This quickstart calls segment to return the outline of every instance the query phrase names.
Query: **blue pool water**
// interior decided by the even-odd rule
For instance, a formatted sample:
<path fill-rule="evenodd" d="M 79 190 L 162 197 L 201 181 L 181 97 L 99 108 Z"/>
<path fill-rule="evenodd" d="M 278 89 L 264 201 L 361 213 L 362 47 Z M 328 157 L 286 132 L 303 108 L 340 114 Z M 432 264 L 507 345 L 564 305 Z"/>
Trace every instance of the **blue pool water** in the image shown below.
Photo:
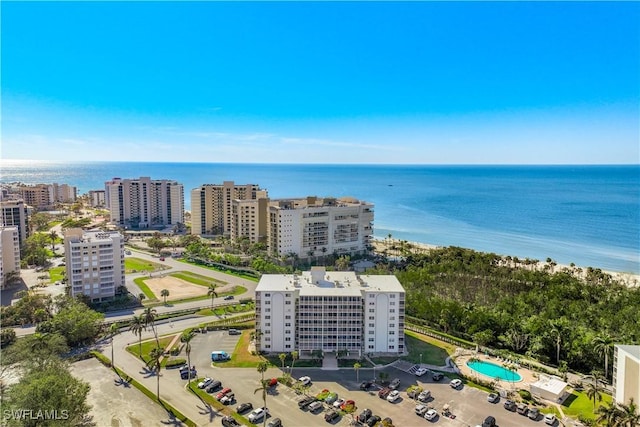
<path fill-rule="evenodd" d="M 492 378 L 497 379 L 508 382 L 518 382 L 522 380 L 521 375 L 516 372 L 507 369 L 495 364 L 489 362 L 479 361 L 470 361 L 472 362 L 467 362 L 467 366 L 473 370 L 479 373 Z"/>

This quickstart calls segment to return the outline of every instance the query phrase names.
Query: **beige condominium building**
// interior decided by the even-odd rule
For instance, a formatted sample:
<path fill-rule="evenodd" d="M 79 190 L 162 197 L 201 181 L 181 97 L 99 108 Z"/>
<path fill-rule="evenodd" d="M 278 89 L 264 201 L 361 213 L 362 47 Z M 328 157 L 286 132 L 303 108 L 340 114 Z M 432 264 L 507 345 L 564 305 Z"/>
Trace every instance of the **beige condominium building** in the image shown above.
<path fill-rule="evenodd" d="M 223 184 L 205 184 L 191 191 L 191 216 L 192 224 L 191 233 L 197 235 L 223 235 L 228 237 L 231 235 L 232 223 L 233 200 L 254 200 L 260 198 L 266 197 L 266 190 L 261 190 L 258 185 L 254 184 L 237 185 L 232 181 L 224 181 Z"/>
<path fill-rule="evenodd" d="M 159 228 L 184 223 L 184 192 L 183 185 L 175 181 L 167 180 L 153 180 L 148 177 L 143 177 L 136 179 L 127 179 L 115 178 L 105 183 L 105 203 L 110 212 L 110 219 L 112 223 L 123 227 L 142 228 Z"/>
<path fill-rule="evenodd" d="M 87 295 L 93 301 L 105 301 L 113 298 L 119 286 L 125 286 L 124 251 L 124 240 L 122 235 L 115 231 L 106 232 L 100 231 L 84 231 L 80 229 L 69 229 L 65 234 L 64 239 L 67 280 L 73 297 L 82 294 Z"/>
<path fill-rule="evenodd" d="M 16 227 L 10 227 L 0 226 L 0 289 L 4 289 L 11 274 L 20 275 L 20 248 L 18 228 Z"/>
<path fill-rule="evenodd" d="M 0 201 L 0 208 L 1 212 L 0 221 L 0 226 L 17 226 L 18 232 L 19 243 L 21 247 L 25 243 L 28 236 L 29 236 L 27 208 L 23 200 L 9 200 L 5 201 Z"/>
<path fill-rule="evenodd" d="M 405 305 L 405 290 L 394 275 L 357 275 L 353 272 L 326 271 L 324 267 L 312 267 L 310 271 L 297 275 L 263 275 L 256 289 L 256 329 L 260 331 L 259 349 L 269 353 L 298 351 L 302 357 L 314 351 L 330 352 L 345 351 L 347 355 L 360 357 L 364 354 L 404 354 L 406 350 L 404 339 Z"/>
<path fill-rule="evenodd" d="M 630 399 L 633 399 L 636 403 L 640 402 L 640 345 L 615 345 L 614 350 L 613 375 L 613 395 L 615 402 L 622 404 L 629 404 Z"/>
<path fill-rule="evenodd" d="M 89 201 L 91 206 L 94 207 L 101 207 L 105 206 L 105 190 L 92 190 L 88 192 L 89 197 Z"/>

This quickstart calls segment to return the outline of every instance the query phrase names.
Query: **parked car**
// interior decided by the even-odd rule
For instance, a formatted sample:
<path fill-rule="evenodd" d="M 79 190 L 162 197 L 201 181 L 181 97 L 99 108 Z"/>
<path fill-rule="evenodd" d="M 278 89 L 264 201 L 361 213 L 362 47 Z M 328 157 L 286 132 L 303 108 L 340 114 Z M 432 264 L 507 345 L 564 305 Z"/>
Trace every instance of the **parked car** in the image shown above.
<path fill-rule="evenodd" d="M 340 407 L 341 410 L 345 410 L 350 407 L 354 408 L 356 407 L 355 402 L 356 401 L 352 400 L 348 399 L 350 400 L 346 400 Z"/>
<path fill-rule="evenodd" d="M 417 400 L 421 402 L 426 402 L 431 398 L 431 394 L 429 390 L 424 390 L 417 396 Z"/>
<path fill-rule="evenodd" d="M 392 390 L 390 388 L 386 387 L 384 388 L 383 388 L 378 392 L 378 396 L 381 398 L 386 399 L 386 398 Z"/>
<path fill-rule="evenodd" d="M 248 416 L 248 420 L 253 423 L 255 423 L 260 422 L 266 415 L 267 417 L 269 413 L 267 408 L 255 408 Z"/>
<path fill-rule="evenodd" d="M 234 393 L 231 393 L 231 392 L 227 394 L 220 399 L 220 403 L 224 404 L 225 405 L 229 405 L 235 402 L 235 397 Z"/>
<path fill-rule="evenodd" d="M 434 372 L 433 374 L 432 372 L 432 379 L 435 381 L 439 381 L 443 379 L 444 375 L 442 373 L 438 372 Z"/>
<path fill-rule="evenodd" d="M 200 381 L 197 386 L 199 389 L 203 389 L 210 385 L 213 381 L 213 379 L 209 377 L 207 377 Z"/>
<path fill-rule="evenodd" d="M 229 335 L 241 335 L 241 331 L 237 329 L 229 329 L 228 332 Z"/>
<path fill-rule="evenodd" d="M 331 392 L 325 397 L 324 401 L 328 404 L 333 404 L 338 398 L 338 394 L 334 392 Z"/>
<path fill-rule="evenodd" d="M 377 423 L 381 421 L 381 417 L 380 417 L 376 415 L 372 415 L 366 422 L 366 424 L 368 427 L 372 427 L 376 425 Z"/>
<path fill-rule="evenodd" d="M 496 421 L 494 417 L 492 416 L 487 416 L 483 422 L 482 427 L 495 427 L 496 425 Z"/>
<path fill-rule="evenodd" d="M 367 391 L 372 385 L 372 382 L 370 381 L 363 381 L 360 385 L 360 389 L 363 390 Z"/>
<path fill-rule="evenodd" d="M 218 400 L 221 400 L 224 396 L 232 391 L 233 390 L 229 388 L 225 388 L 219 392 L 216 396 L 217 401 Z"/>
<path fill-rule="evenodd" d="M 514 411 L 516 407 L 516 405 L 514 401 L 508 399 L 503 403 L 504 408 L 510 411 Z"/>
<path fill-rule="evenodd" d="M 319 410 L 323 409 L 324 406 L 322 402 L 316 400 L 308 405 L 308 410 L 311 412 L 315 412 Z"/>
<path fill-rule="evenodd" d="M 184 367 L 180 368 L 180 373 L 181 379 L 185 380 L 189 379 L 189 377 L 192 379 L 197 378 L 197 371 L 194 366 L 190 370 L 188 367 Z"/>
<path fill-rule="evenodd" d="M 425 419 L 431 421 L 438 417 L 438 412 L 434 409 L 428 409 L 424 415 L 424 417 Z"/>
<path fill-rule="evenodd" d="M 339 417 L 339 415 L 337 411 L 331 409 L 325 413 L 324 418 L 326 422 L 331 422 Z"/>
<path fill-rule="evenodd" d="M 250 403 L 242 403 L 236 407 L 236 412 L 239 414 L 241 414 L 248 411 L 253 409 L 253 405 Z"/>
<path fill-rule="evenodd" d="M 459 388 L 462 384 L 462 380 L 458 379 L 454 379 L 450 382 L 450 386 L 455 389 Z"/>
<path fill-rule="evenodd" d="M 160 257 L 159 260 L 161 261 L 165 261 L 165 257 Z"/>
<path fill-rule="evenodd" d="M 400 379 L 398 378 L 394 378 L 389 385 L 389 388 L 393 389 L 391 390 L 396 390 L 400 385 Z"/>
<path fill-rule="evenodd" d="M 222 419 L 222 425 L 225 427 L 240 427 L 240 425 L 233 417 L 229 416 L 224 416 Z"/>
<path fill-rule="evenodd" d="M 423 417 L 425 414 L 429 409 L 427 406 L 420 404 L 416 406 L 414 410 L 417 415 Z"/>
<path fill-rule="evenodd" d="M 419 377 L 420 377 L 427 373 L 428 371 L 428 369 L 423 367 L 421 367 L 417 369 L 414 374 Z"/>
<path fill-rule="evenodd" d="M 536 420 L 537 420 L 540 415 L 540 412 L 538 408 L 530 408 L 527 414 L 528 418 L 535 421 Z"/>
<path fill-rule="evenodd" d="M 221 388 L 222 387 L 222 383 L 218 380 L 214 380 L 206 389 L 206 390 L 208 393 L 212 393 Z"/>
<path fill-rule="evenodd" d="M 394 402 L 400 398 L 400 393 L 398 390 L 394 390 L 390 392 L 386 399 L 387 399 L 388 402 Z"/>
<path fill-rule="evenodd" d="M 224 300 L 233 300 L 234 298 L 234 296 L 232 295 L 228 295 L 224 297 Z"/>
<path fill-rule="evenodd" d="M 339 398 L 335 400 L 332 405 L 333 407 L 338 408 L 347 401 L 343 398 Z"/>
<path fill-rule="evenodd" d="M 358 416 L 357 418 L 360 423 L 365 423 L 372 415 L 372 411 L 369 409 L 364 409 Z"/>
<path fill-rule="evenodd" d="M 307 396 L 298 401 L 298 405 L 300 409 L 303 409 L 309 406 L 309 405 L 317 400 L 315 397 Z"/>
<path fill-rule="evenodd" d="M 545 414 L 544 419 L 545 424 L 550 425 L 554 425 L 556 422 L 556 416 L 553 414 Z"/>
<path fill-rule="evenodd" d="M 516 407 L 516 411 L 518 414 L 526 416 L 528 413 L 529 408 L 528 407 L 527 405 L 523 403 L 519 403 Z"/>
<path fill-rule="evenodd" d="M 306 386 L 307 385 L 311 384 L 311 378 L 308 376 L 303 376 L 298 379 L 299 382 Z"/>
<path fill-rule="evenodd" d="M 499 394 L 495 393 L 490 393 L 487 398 L 488 402 L 493 403 L 497 403 L 500 399 L 500 398 Z"/>
<path fill-rule="evenodd" d="M 267 427 L 282 427 L 282 422 L 280 418 L 274 418 L 267 423 Z"/>

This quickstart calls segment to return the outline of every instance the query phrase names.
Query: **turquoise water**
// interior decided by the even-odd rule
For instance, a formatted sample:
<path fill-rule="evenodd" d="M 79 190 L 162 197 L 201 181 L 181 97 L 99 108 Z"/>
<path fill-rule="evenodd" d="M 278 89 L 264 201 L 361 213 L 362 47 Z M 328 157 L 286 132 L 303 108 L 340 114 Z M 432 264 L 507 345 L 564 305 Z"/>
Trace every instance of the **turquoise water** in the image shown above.
<path fill-rule="evenodd" d="M 518 382 L 522 380 L 521 375 L 516 372 L 508 370 L 498 365 L 489 362 L 479 361 L 474 361 L 470 362 L 467 362 L 467 366 L 473 370 L 479 373 L 492 378 L 496 378 L 508 382 Z"/>

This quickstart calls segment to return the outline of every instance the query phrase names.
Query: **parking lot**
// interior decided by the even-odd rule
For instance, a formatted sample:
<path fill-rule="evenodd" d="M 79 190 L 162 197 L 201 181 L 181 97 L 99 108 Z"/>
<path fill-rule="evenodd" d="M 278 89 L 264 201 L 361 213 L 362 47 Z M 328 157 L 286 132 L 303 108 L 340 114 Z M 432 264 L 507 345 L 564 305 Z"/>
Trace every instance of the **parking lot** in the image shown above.
<path fill-rule="evenodd" d="M 354 369 L 327 370 L 295 367 L 293 374 L 295 378 L 306 375 L 310 376 L 313 382 L 308 394 L 314 395 L 325 388 L 338 393 L 339 397 L 355 400 L 357 406 L 356 415 L 366 408 L 382 418 L 388 417 L 392 419 L 395 426 L 419 427 L 434 424 L 453 427 L 458 426 L 464 427 L 480 425 L 487 415 L 495 416 L 499 427 L 526 427 L 545 426 L 541 418 L 536 421 L 503 408 L 503 400 L 493 404 L 487 401 L 488 393 L 466 386 L 456 389 L 450 387 L 447 377 L 435 383 L 428 374 L 419 378 L 394 368 L 384 368 L 390 379 L 400 378 L 401 398 L 392 403 L 378 397 L 376 388 L 368 392 L 359 389 L 360 381 L 373 378 L 373 369 L 360 369 L 358 380 Z M 232 353 L 238 338 L 222 330 L 198 335 L 192 341 L 192 364 L 197 366 L 199 378 L 208 376 L 221 381 L 224 387 L 231 387 L 237 399 L 233 406 L 249 401 L 255 407 L 262 406 L 261 392 L 253 393 L 259 385 L 260 375 L 255 368 L 229 368 L 211 367 L 210 353 L 216 349 Z M 322 410 L 315 413 L 298 409 L 297 401 L 302 397 L 284 385 L 278 385 L 266 400 L 272 418 L 281 418 L 284 426 L 291 427 L 326 426 Z M 430 422 L 416 415 L 414 409 L 417 403 L 408 397 L 405 391 L 408 386 L 416 383 L 432 393 L 432 399 L 427 404 L 440 412 L 444 404 L 448 405 L 455 418 L 450 418 L 440 415 Z M 352 420 L 349 415 L 333 421 L 333 425 L 349 425 Z M 265 373 L 265 378 L 281 376 L 281 369 L 271 368 Z M 170 372 L 170 382 L 184 385 L 185 381 L 180 380 L 178 372 Z M 220 417 L 212 415 L 211 422 L 215 425 L 220 425 Z M 382 370 L 376 369 L 377 376 Z"/>

